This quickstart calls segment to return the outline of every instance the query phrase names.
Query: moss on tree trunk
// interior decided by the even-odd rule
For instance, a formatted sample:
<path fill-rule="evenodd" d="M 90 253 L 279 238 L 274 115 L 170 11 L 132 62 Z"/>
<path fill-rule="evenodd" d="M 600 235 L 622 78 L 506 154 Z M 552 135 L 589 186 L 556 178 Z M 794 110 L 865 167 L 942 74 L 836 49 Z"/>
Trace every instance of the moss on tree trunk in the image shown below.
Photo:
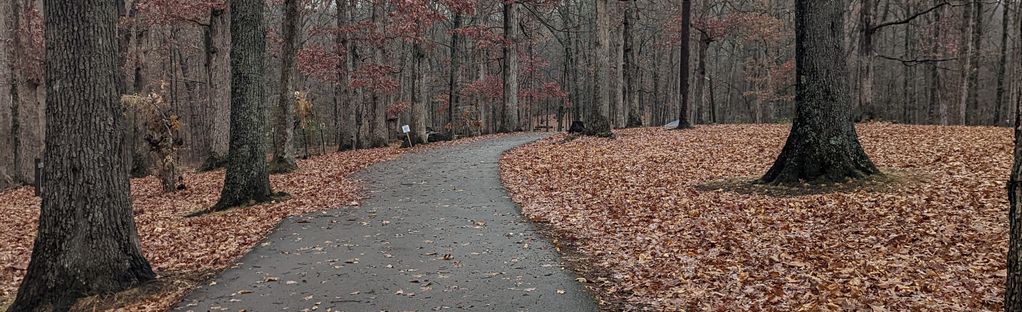
<path fill-rule="evenodd" d="M 849 94 L 848 72 L 841 40 L 844 32 L 842 21 L 843 7 L 840 1 L 821 1 L 799 0 L 796 4 L 796 115 L 787 141 L 779 157 L 760 182 L 771 184 L 824 183 L 845 181 L 850 178 L 860 178 L 880 173 L 860 145 L 851 116 L 851 98 Z"/>

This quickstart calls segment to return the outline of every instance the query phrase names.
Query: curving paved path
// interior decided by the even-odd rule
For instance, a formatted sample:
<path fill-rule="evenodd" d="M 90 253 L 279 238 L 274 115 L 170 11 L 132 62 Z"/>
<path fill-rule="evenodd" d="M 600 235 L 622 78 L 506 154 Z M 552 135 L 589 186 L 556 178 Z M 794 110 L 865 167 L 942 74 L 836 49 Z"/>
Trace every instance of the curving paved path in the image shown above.
<path fill-rule="evenodd" d="M 585 311 L 598 310 L 591 295 L 575 281 L 574 273 L 562 267 L 558 254 L 519 213 L 519 209 L 509 198 L 500 182 L 498 160 L 502 151 L 538 139 L 543 135 L 529 134 L 496 139 L 408 155 L 369 168 L 355 176 L 365 182 L 372 195 L 357 208 L 346 208 L 291 218 L 285 221 L 259 246 L 240 260 L 237 266 L 222 273 L 213 284 L 196 289 L 176 307 L 175 311 Z"/>

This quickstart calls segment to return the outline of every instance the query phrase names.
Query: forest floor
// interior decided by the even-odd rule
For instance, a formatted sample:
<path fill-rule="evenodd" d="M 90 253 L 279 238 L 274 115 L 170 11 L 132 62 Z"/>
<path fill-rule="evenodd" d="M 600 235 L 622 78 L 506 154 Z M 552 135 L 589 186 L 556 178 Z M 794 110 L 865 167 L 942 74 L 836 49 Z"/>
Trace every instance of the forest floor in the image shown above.
<path fill-rule="evenodd" d="M 597 311 L 596 303 L 571 270 L 564 268 L 555 247 L 545 240 L 522 215 L 501 184 L 498 162 L 502 152 L 515 146 L 542 138 L 548 134 L 526 134 L 408 155 L 371 167 L 354 175 L 372 194 L 356 209 L 342 209 L 313 213 L 287 219 L 262 243 L 241 259 L 238 265 L 218 276 L 212 284 L 200 286 L 175 307 L 173 311 L 312 311 L 435 311 L 451 309 L 477 311 Z"/>
<path fill-rule="evenodd" d="M 765 173 L 783 146 L 789 125 L 714 125 L 679 131 L 650 128 L 616 131 L 617 139 L 583 138 L 569 140 L 562 134 L 507 152 L 501 162 L 503 181 L 528 217 L 550 229 L 563 249 L 578 254 L 576 266 L 603 301 L 617 302 L 620 309 L 687 310 L 716 310 L 995 311 L 1001 309 L 1008 229 L 1005 184 L 1011 163 L 1012 132 L 1010 128 L 915 126 L 876 123 L 857 126 L 863 147 L 888 177 L 854 185 L 831 185 L 825 193 L 801 187 L 785 188 L 755 186 L 749 183 Z"/>
<path fill-rule="evenodd" d="M 285 218 L 305 213 L 359 205 L 366 194 L 357 180 L 348 176 L 377 163 L 395 159 L 402 154 L 420 152 L 470 143 L 502 136 L 492 135 L 401 149 L 393 147 L 332 153 L 299 161 L 299 170 L 293 173 L 270 176 L 273 189 L 291 194 L 285 200 L 191 218 L 184 217 L 189 213 L 210 207 L 217 201 L 224 177 L 224 170 L 183 174 L 188 189 L 172 193 L 163 193 L 157 178 L 132 179 L 133 208 L 144 254 L 160 277 L 150 285 L 109 298 L 96 298 L 84 301 L 86 305 L 96 305 L 101 309 L 112 304 L 130 304 L 125 308 L 132 311 L 163 311 L 175 304 L 191 289 L 208 282 L 210 278 L 232 265 L 265 238 Z M 30 186 L 0 192 L 0 229 L 0 273 L 0 307 L 10 304 L 27 267 L 37 227 L 40 199 L 34 195 Z"/>

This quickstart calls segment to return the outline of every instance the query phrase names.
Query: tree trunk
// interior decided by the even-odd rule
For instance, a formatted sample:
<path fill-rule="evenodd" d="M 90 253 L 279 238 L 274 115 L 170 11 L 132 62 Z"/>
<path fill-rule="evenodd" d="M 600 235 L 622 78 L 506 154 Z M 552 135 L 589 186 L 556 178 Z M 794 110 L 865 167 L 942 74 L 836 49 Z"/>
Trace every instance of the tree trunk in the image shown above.
<path fill-rule="evenodd" d="M 970 91 L 970 74 L 973 65 L 971 56 L 973 47 L 971 37 L 972 21 L 974 20 L 972 12 L 973 2 L 979 0 L 967 0 L 964 6 L 961 22 L 960 35 L 961 33 L 960 47 L 964 47 L 961 51 L 960 56 L 961 60 L 960 87 L 961 85 L 958 112 L 958 122 L 961 124 L 966 124 Z"/>
<path fill-rule="evenodd" d="M 215 8 L 211 10 L 209 24 L 206 28 L 205 41 L 206 58 L 205 62 L 208 90 L 208 119 L 207 128 L 208 142 L 206 159 L 200 169 L 205 170 L 211 170 L 225 166 L 229 148 L 230 132 L 230 120 L 232 105 L 230 80 L 232 76 L 230 58 L 231 41 L 232 37 L 231 15 L 230 6 L 222 9 Z"/>
<path fill-rule="evenodd" d="M 426 107 L 429 101 L 428 92 L 428 87 L 426 84 L 428 73 L 426 55 L 420 43 L 416 42 L 413 47 L 414 53 L 414 63 L 413 67 L 414 71 L 414 80 L 412 93 L 411 110 L 411 122 L 412 132 L 410 135 L 413 142 L 417 144 L 424 143 L 428 143 L 428 137 L 426 127 Z"/>
<path fill-rule="evenodd" d="M 1009 203 L 1009 250 L 1007 258 L 1007 274 L 1005 283 L 1004 304 L 1004 312 L 1022 311 L 1022 210 L 1022 162 L 1022 89 L 1020 89 L 1015 109 L 1013 163 L 1007 188 Z"/>
<path fill-rule="evenodd" d="M 12 85 L 10 93 L 12 100 L 12 121 L 11 130 L 14 165 L 14 170 L 13 174 L 17 182 L 33 184 L 35 179 L 34 172 L 34 160 L 42 156 L 43 151 L 45 119 L 43 79 L 36 69 L 43 66 L 38 60 L 36 55 L 30 55 L 36 51 L 30 51 L 32 46 L 29 38 L 30 34 L 25 29 L 31 27 L 34 15 L 26 13 L 36 5 L 31 0 L 19 4 L 20 1 L 12 1 L 13 30 L 12 47 L 17 61 L 11 63 L 13 79 L 17 82 Z"/>
<path fill-rule="evenodd" d="M 777 160 L 760 182 L 771 184 L 797 184 L 804 181 L 812 183 L 825 183 L 843 181 L 849 178 L 859 178 L 880 173 L 860 145 L 854 125 L 850 118 L 850 102 L 847 66 L 845 62 L 845 53 L 840 41 L 844 33 L 843 24 L 832 22 L 842 20 L 843 6 L 841 1 L 796 0 L 795 9 L 796 49 L 796 115 L 787 141 Z"/>
<path fill-rule="evenodd" d="M 13 119 L 12 106 L 12 95 L 10 87 L 15 85 L 14 74 L 14 66 L 16 59 L 11 46 L 11 39 L 15 34 L 12 27 L 14 11 L 12 1 L 2 1 L 0 5 L 0 191 L 13 185 L 14 181 L 12 174 L 14 170 L 13 166 L 13 151 L 11 129 Z"/>
<path fill-rule="evenodd" d="M 231 0 L 230 4 L 231 16 L 231 84 L 230 147 L 227 160 L 224 186 L 219 200 L 212 210 L 223 210 L 240 205 L 270 201 L 272 194 L 266 162 L 266 147 L 263 139 L 265 126 L 264 58 L 266 45 L 265 38 L 264 6 L 260 0 Z"/>
<path fill-rule="evenodd" d="M 1008 55 L 1010 15 L 1009 16 L 1010 9 L 1006 1 L 1002 1 L 1002 27 L 1000 53 L 998 64 L 996 95 L 994 106 L 994 125 L 1004 125 L 1008 123 L 1004 119 L 1002 110 L 1005 106 L 1006 78 L 1007 64 Z"/>
<path fill-rule="evenodd" d="M 863 0 L 860 11 L 859 32 L 859 70 L 858 115 L 855 121 L 869 121 L 877 118 L 877 113 L 873 102 L 874 96 L 873 92 L 875 75 L 875 64 L 874 41 L 873 39 L 875 31 L 873 22 L 874 4 L 876 0 Z"/>
<path fill-rule="evenodd" d="M 929 97 L 931 105 L 935 104 L 937 112 L 937 119 L 940 125 L 950 125 L 950 109 L 948 101 L 942 99 L 940 87 L 941 86 L 939 68 L 937 62 L 931 62 L 929 66 L 930 76 Z M 937 54 L 941 47 L 941 40 L 932 40 L 931 53 Z M 944 30 L 941 29 L 941 22 L 934 23 L 935 27 L 933 34 L 939 38 Z M 934 21 L 940 21 L 943 9 L 934 11 Z M 933 0 L 936 2 L 942 0 Z"/>
<path fill-rule="evenodd" d="M 378 92 L 372 92 L 371 99 L 372 110 L 370 114 L 368 139 L 365 147 L 374 148 L 387 146 L 388 141 L 388 132 L 386 122 L 387 117 L 386 112 L 389 105 L 389 96 Z M 386 3 L 381 3 L 372 7 L 372 18 L 374 25 L 378 25 L 380 34 L 384 31 L 383 27 L 387 22 L 385 18 L 386 14 Z M 384 65 L 385 44 L 379 43 L 374 49 L 373 58 L 375 65 Z"/>
<path fill-rule="evenodd" d="M 693 97 L 697 113 L 695 120 L 698 123 L 705 123 L 709 118 L 709 111 L 705 108 L 707 107 L 706 92 L 706 80 L 707 75 L 706 64 L 706 56 L 708 52 L 709 44 L 712 42 L 705 32 L 700 32 L 699 36 L 696 75 L 694 83 L 694 88 Z"/>
<path fill-rule="evenodd" d="M 349 34 L 344 30 L 352 20 L 350 1 L 346 0 L 336 0 L 335 3 L 337 31 L 335 37 L 335 49 L 339 60 L 336 68 L 337 82 L 334 86 L 335 113 L 339 115 L 335 125 L 338 147 L 338 151 L 350 149 L 355 146 L 353 135 L 354 127 L 353 93 L 350 87 L 351 74 L 354 69 L 354 47 Z"/>
<path fill-rule="evenodd" d="M 904 76 L 902 80 L 903 84 L 902 90 L 903 94 L 901 108 L 902 106 L 901 122 L 908 124 L 915 122 L 915 116 L 914 112 L 918 102 L 916 98 L 915 88 L 916 84 L 915 71 L 915 66 L 903 66 L 903 70 Z M 915 56 L 915 37 L 913 25 L 909 24 L 905 29 L 904 42 L 905 53 L 910 57 Z M 906 3 L 906 15 L 911 15 L 914 9 L 912 3 Z"/>
<path fill-rule="evenodd" d="M 611 126 L 609 118 L 611 98 L 612 94 L 609 87 L 610 61 L 610 25 L 608 0 L 596 0 L 596 39 L 594 43 L 595 64 L 593 81 L 594 85 L 592 107 L 586 115 L 588 119 L 585 126 L 585 134 L 593 136 L 612 137 Z"/>
<path fill-rule="evenodd" d="M 638 65 L 636 63 L 636 50 L 634 46 L 634 21 L 637 9 L 635 5 L 630 3 L 626 5 L 623 26 L 624 61 L 625 97 L 627 112 L 627 127 L 642 127 L 642 114 L 639 105 L 639 90 L 641 86 L 638 75 L 640 74 Z"/>
<path fill-rule="evenodd" d="M 503 93 L 503 106 L 501 114 L 500 132 L 511 132 L 520 130 L 518 114 L 518 76 L 517 41 L 517 31 L 518 23 L 515 5 L 515 1 L 506 1 L 503 8 L 504 14 L 504 37 L 507 42 L 503 48 Z"/>
<path fill-rule="evenodd" d="M 680 74 L 679 78 L 680 82 L 680 97 L 679 116 L 677 129 L 682 129 L 691 128 L 691 124 L 689 120 L 690 102 L 689 73 L 690 65 L 691 9 L 691 0 L 682 0 L 682 14 L 681 37 Z"/>
<path fill-rule="evenodd" d="M 300 14 L 297 0 L 284 0 L 284 15 L 281 28 L 283 33 L 281 53 L 280 85 L 274 121 L 273 134 L 274 138 L 273 159 L 269 166 L 269 171 L 274 174 L 291 172 L 297 169 L 294 153 L 294 135 L 293 130 L 295 126 L 295 103 L 296 99 L 294 95 L 292 77 L 295 71 L 295 59 L 297 48 L 297 36 Z"/>
<path fill-rule="evenodd" d="M 117 88 L 120 76 L 109 74 L 118 71 L 117 14 L 114 2 L 93 0 L 78 1 L 46 0 L 45 5 L 45 74 L 47 78 L 46 143 L 44 176 L 47 183 L 43 192 L 38 231 L 27 273 L 19 289 L 17 298 L 8 311 L 66 310 L 79 298 L 92 295 L 114 293 L 154 279 L 155 275 L 141 252 L 132 212 L 126 150 L 122 148 L 124 142 L 124 118 Z M 82 155 L 85 149 L 94 153 Z"/>
<path fill-rule="evenodd" d="M 461 59 L 459 47 L 460 41 L 457 31 L 462 25 L 462 17 L 460 13 L 454 12 L 452 30 L 450 38 L 450 53 L 451 65 L 449 75 L 448 102 L 448 114 L 447 119 L 449 127 L 449 133 L 453 134 L 457 133 L 456 128 L 459 123 L 456 121 L 456 111 L 460 103 L 460 98 L 459 75 Z"/>
<path fill-rule="evenodd" d="M 965 114 L 966 120 L 966 124 L 975 125 L 982 123 L 980 108 L 978 101 L 978 90 L 979 76 L 981 63 L 983 19 L 983 0 L 976 0 L 974 2 L 971 43 L 969 46 L 969 55 L 968 68 L 967 91 L 966 103 L 967 113 Z"/>
<path fill-rule="evenodd" d="M 623 34 L 623 28 L 616 22 L 618 18 L 613 18 L 612 33 L 610 44 L 611 52 L 610 56 L 611 62 L 609 63 L 610 67 L 611 108 L 611 115 L 609 116 L 612 122 L 612 127 L 617 128 L 623 128 L 626 124 L 626 112 L 624 87 Z M 620 7 L 620 3 L 616 1 L 607 9 Z M 608 14 L 611 16 L 617 16 L 613 14 Z"/>

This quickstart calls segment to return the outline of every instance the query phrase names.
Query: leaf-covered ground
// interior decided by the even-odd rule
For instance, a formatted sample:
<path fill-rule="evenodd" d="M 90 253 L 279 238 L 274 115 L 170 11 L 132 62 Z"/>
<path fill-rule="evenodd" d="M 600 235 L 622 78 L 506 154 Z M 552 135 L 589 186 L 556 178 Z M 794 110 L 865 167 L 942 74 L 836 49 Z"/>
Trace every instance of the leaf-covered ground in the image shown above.
<path fill-rule="evenodd" d="M 790 196 L 711 187 L 725 181 L 751 181 L 764 173 L 780 151 L 789 128 L 783 125 L 720 125 L 677 131 L 649 128 L 618 131 L 616 140 L 582 138 L 565 143 L 562 135 L 508 152 L 501 162 L 504 182 L 529 218 L 546 224 L 586 260 L 589 282 L 600 289 L 601 297 L 625 309 L 734 311 L 739 310 L 969 311 L 1000 310 L 1007 249 L 1007 203 L 1004 185 L 1011 162 L 1012 134 L 1008 128 L 916 126 L 872 124 L 858 126 L 862 143 L 876 164 L 895 178 L 887 187 Z"/>
<path fill-rule="evenodd" d="M 274 191 L 288 192 L 291 196 L 282 201 L 236 209 L 194 218 L 184 218 L 189 213 L 212 206 L 217 201 L 224 177 L 224 170 L 185 174 L 186 190 L 174 193 L 163 193 L 158 180 L 152 177 L 132 180 L 133 207 L 144 254 L 161 278 L 157 292 L 144 292 L 118 303 L 132 304 L 123 308 L 130 311 L 164 311 L 174 304 L 189 290 L 209 278 L 211 274 L 227 268 L 257 244 L 284 218 L 303 213 L 359 204 L 362 193 L 357 182 L 346 177 L 367 166 L 394 158 L 407 151 L 414 151 L 421 148 L 401 149 L 391 147 L 335 153 L 299 161 L 299 172 L 270 176 Z M 0 308 L 10 303 L 27 268 L 37 227 L 40 201 L 28 186 L 0 193 L 0 229 L 0 277 Z M 435 143 L 422 148 L 434 148 L 486 139 L 492 135 L 441 143 Z"/>

